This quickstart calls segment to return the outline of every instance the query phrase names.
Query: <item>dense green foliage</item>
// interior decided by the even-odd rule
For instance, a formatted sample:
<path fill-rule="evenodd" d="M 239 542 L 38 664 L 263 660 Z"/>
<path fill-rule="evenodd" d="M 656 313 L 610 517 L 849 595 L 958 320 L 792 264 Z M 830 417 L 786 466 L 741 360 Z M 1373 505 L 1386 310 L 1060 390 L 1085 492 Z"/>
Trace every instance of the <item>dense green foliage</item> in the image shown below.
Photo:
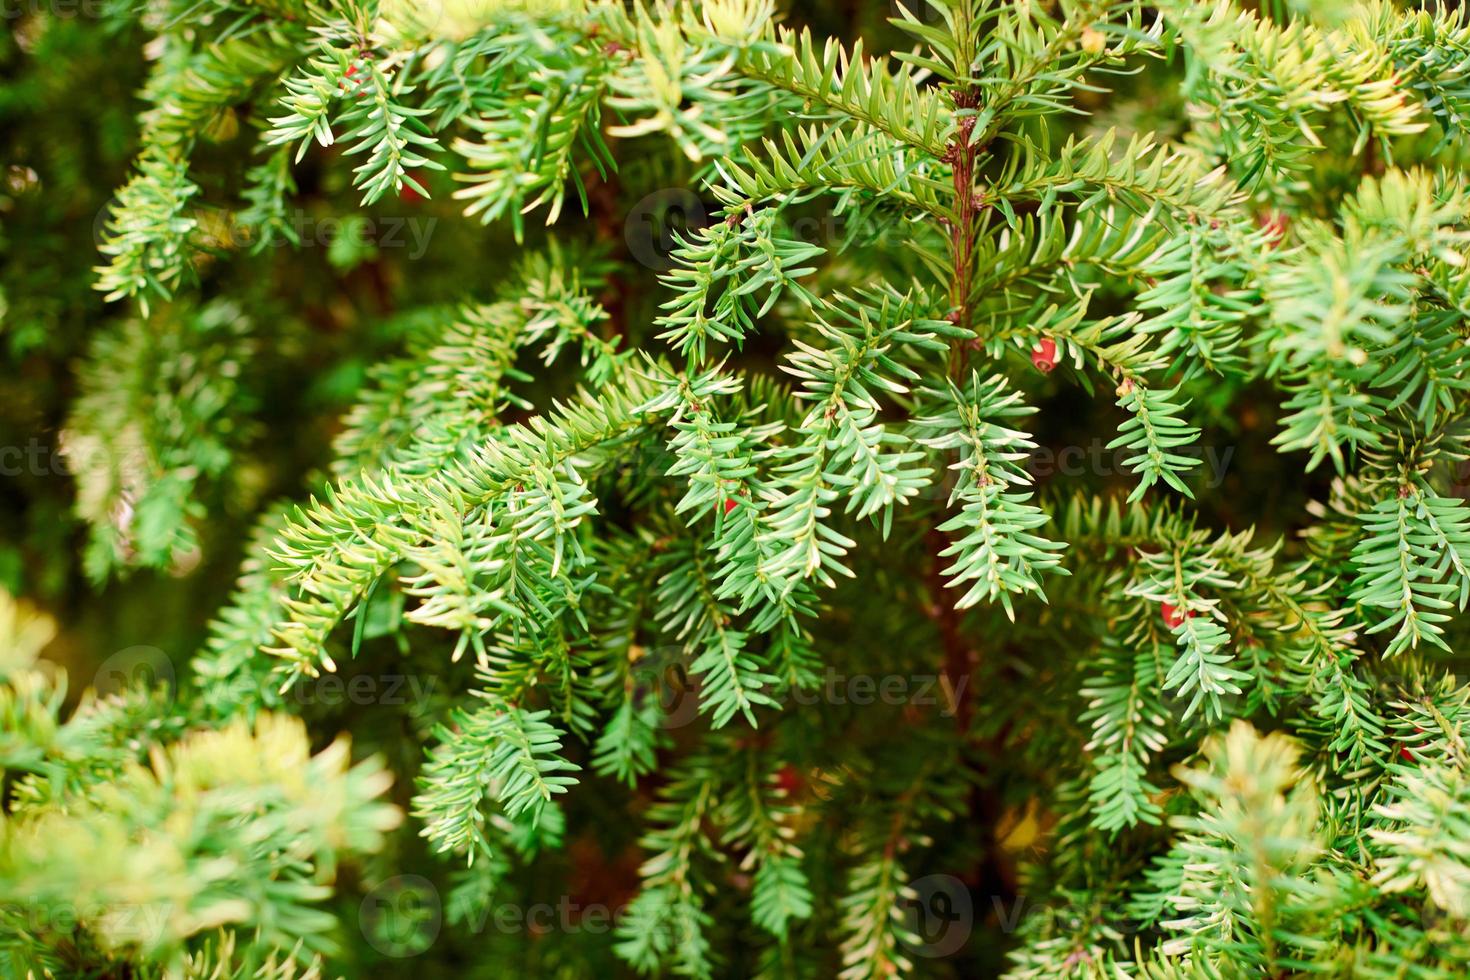
<path fill-rule="evenodd" d="M 0 408 L 0 972 L 20 977 L 610 976 L 1462 977 L 1470 966 L 1470 702 L 1456 651 L 1470 641 L 1470 518 L 1462 467 L 1470 452 L 1470 18 L 1440 7 L 1278 0 L 1248 10 L 1228 0 L 940 0 L 777 9 L 771 0 L 147 0 L 92 9 L 17 7 L 0 49 L 0 122 L 12 142 L 0 202 L 5 377 Z"/>

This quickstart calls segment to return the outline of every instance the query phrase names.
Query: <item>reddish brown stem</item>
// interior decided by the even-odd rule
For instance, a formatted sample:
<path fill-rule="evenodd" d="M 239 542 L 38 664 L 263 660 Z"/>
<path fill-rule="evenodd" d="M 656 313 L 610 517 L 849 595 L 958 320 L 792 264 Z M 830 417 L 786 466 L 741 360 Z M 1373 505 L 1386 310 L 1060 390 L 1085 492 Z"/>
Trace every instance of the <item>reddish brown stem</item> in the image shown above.
<path fill-rule="evenodd" d="M 968 731 L 972 714 L 969 679 L 975 665 L 975 653 L 965 641 L 961 614 L 955 609 L 953 597 L 943 579 L 943 569 L 946 559 L 940 556 L 951 544 L 946 534 L 937 528 L 928 531 L 929 557 L 927 579 L 929 604 L 928 613 L 939 632 L 943 653 L 942 672 L 951 697 L 955 698 L 956 724 L 961 733 Z"/>
<path fill-rule="evenodd" d="M 953 266 L 951 281 L 951 298 L 956 323 L 967 331 L 971 330 L 970 301 L 976 235 L 974 181 L 975 162 L 981 148 L 971 144 L 975 116 L 967 115 L 960 120 L 957 133 L 949 148 L 956 199 L 955 212 L 950 224 L 951 251 Z M 963 366 L 967 348 L 962 342 L 951 343 L 950 373 L 953 378 L 958 375 Z M 974 94 L 966 91 L 955 94 L 955 107 L 961 111 L 973 109 L 976 103 Z"/>

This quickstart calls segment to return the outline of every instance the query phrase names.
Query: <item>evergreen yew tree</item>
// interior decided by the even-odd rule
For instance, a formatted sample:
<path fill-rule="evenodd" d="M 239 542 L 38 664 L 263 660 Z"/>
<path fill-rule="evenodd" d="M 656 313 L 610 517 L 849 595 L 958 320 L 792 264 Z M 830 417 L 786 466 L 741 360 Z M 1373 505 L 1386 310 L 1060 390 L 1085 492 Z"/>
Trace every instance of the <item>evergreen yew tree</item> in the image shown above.
<path fill-rule="evenodd" d="M 17 146 L 2 204 L 8 424 L 60 465 L 7 473 L 11 543 L 0 549 L 0 964 L 13 977 L 617 976 L 762 977 L 1455 978 L 1470 970 L 1470 700 L 1456 652 L 1470 642 L 1470 516 L 1461 466 L 1470 453 L 1470 20 L 1453 8 L 1325 1 L 938 0 L 779 9 L 769 0 L 143 0 L 79 20 L 17 7 L 0 105 Z M 99 65 L 141 86 L 136 135 L 120 134 Z M 150 623 L 171 646 L 97 664 Z M 198 613 L 243 551 L 236 584 L 205 632 Z M 133 139 L 116 193 L 92 179 Z"/>

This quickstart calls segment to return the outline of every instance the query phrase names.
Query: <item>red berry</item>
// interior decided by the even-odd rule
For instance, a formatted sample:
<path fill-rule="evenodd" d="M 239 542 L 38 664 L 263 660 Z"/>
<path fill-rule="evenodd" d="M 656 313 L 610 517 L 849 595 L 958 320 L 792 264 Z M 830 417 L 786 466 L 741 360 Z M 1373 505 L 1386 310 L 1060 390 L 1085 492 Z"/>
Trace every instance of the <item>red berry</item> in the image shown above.
<path fill-rule="evenodd" d="M 351 90 L 358 99 L 369 93 L 363 83 L 364 78 L 359 78 L 354 81 L 349 82 L 357 72 L 358 68 L 356 64 L 351 64 L 347 69 L 339 83 L 339 89 L 345 92 Z"/>
<path fill-rule="evenodd" d="M 1173 629 L 1180 625 L 1188 618 L 1192 618 L 1195 614 L 1191 611 L 1180 612 L 1173 604 L 1166 601 L 1161 603 L 1161 611 L 1164 622 L 1168 628 Z"/>
<path fill-rule="evenodd" d="M 734 498 L 725 498 L 723 502 L 724 513 L 727 515 L 738 505 Z"/>
<path fill-rule="evenodd" d="M 1055 340 L 1049 338 L 1042 338 L 1033 349 L 1031 353 L 1031 359 L 1035 368 L 1044 374 L 1050 373 L 1056 365 L 1057 351 Z"/>
<path fill-rule="evenodd" d="M 1407 761 L 1412 762 L 1416 761 L 1416 757 L 1407 746 L 1401 746 L 1399 753 L 1402 758 Z M 1425 730 L 1415 725 L 1415 730 L 1416 734 L 1423 734 Z"/>
<path fill-rule="evenodd" d="M 1268 248 L 1275 249 L 1284 241 L 1289 225 L 1290 220 L 1288 215 L 1282 212 L 1274 212 L 1261 216 L 1258 220 L 1258 224 L 1268 234 L 1266 239 Z"/>
<path fill-rule="evenodd" d="M 405 181 L 402 187 L 399 189 L 398 196 L 400 200 L 406 203 L 417 203 L 425 199 L 409 182 Z M 413 171 L 409 171 L 405 176 L 411 179 L 422 183 L 419 172 Z"/>
<path fill-rule="evenodd" d="M 777 785 L 788 795 L 792 794 L 799 790 L 804 783 L 801 775 L 794 766 L 788 764 L 783 766 L 777 771 L 776 778 Z"/>

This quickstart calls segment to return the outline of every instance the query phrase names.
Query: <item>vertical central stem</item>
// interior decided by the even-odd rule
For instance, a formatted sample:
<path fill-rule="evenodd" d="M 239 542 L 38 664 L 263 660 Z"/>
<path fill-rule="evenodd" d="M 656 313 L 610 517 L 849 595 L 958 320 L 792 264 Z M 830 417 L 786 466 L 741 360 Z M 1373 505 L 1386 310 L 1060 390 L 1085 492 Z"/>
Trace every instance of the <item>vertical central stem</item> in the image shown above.
<path fill-rule="evenodd" d="M 966 115 L 958 123 L 956 135 L 949 148 L 949 160 L 952 165 L 955 194 L 955 208 L 950 224 L 951 253 L 953 273 L 951 277 L 951 300 L 955 322 L 968 332 L 972 330 L 970 300 L 976 232 L 975 222 L 974 167 L 978 149 L 971 142 L 975 121 L 974 115 Z M 951 378 L 958 378 L 966 357 L 967 341 L 955 340 L 950 345 L 949 373 Z M 956 109 L 963 111 L 973 109 L 976 103 L 976 96 L 970 90 L 960 90 L 954 96 Z"/>
<path fill-rule="evenodd" d="M 928 560 L 926 583 L 929 595 L 928 613 L 939 633 L 943 655 L 941 668 L 951 696 L 954 700 L 956 726 L 961 733 L 968 733 L 971 717 L 971 699 L 970 682 L 976 666 L 976 655 L 965 639 L 961 613 L 955 608 L 953 597 L 944 580 L 942 571 L 945 561 L 942 556 L 951 543 L 946 533 L 934 527 L 927 534 Z"/>

